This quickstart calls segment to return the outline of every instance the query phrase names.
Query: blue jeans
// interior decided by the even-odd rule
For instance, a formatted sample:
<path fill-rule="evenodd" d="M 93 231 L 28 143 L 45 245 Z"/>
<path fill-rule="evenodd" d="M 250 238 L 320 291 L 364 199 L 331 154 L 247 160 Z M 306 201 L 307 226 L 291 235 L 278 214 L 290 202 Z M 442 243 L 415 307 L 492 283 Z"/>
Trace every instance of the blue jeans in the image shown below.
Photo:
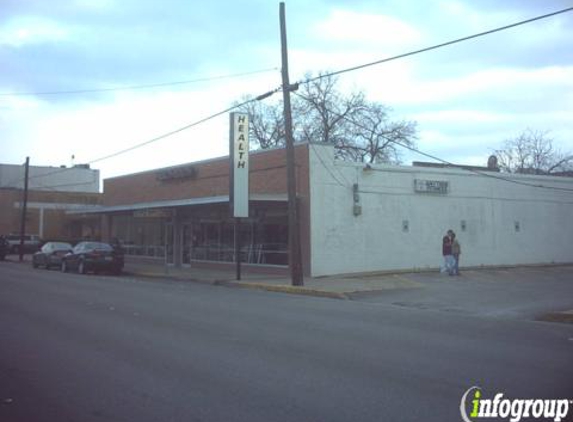
<path fill-rule="evenodd" d="M 454 268 L 455 264 L 455 260 L 453 256 L 454 255 L 444 255 L 444 267 L 443 267 L 441 272 L 445 273 L 446 272 L 451 275 L 453 275 Z"/>
<path fill-rule="evenodd" d="M 454 264 L 453 269 L 452 271 L 454 275 L 459 275 L 459 261 L 460 255 L 458 254 L 454 255 L 453 256 L 454 260 Z"/>

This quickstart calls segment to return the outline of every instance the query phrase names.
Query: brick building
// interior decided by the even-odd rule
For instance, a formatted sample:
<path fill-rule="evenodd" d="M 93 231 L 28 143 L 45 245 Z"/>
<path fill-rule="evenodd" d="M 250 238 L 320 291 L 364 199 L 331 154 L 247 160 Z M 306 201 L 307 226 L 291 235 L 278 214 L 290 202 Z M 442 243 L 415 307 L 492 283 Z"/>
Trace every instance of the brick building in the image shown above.
<path fill-rule="evenodd" d="M 102 194 L 87 192 L 53 192 L 32 190 L 28 192 L 28 198 L 26 218 L 26 233 L 35 234 L 46 240 L 54 239 L 63 240 L 73 240 L 85 238 L 95 238 L 99 237 L 100 222 L 98 218 L 79 219 L 67 213 L 70 211 L 90 208 L 100 203 Z M 21 221 L 23 194 L 20 189 L 0 189 L 0 234 L 19 233 Z"/>
<path fill-rule="evenodd" d="M 117 239 L 122 242 L 128 255 L 141 256 L 165 260 L 170 264 L 187 266 L 194 262 L 234 262 L 234 220 L 229 213 L 229 158 L 225 157 L 129 175 L 104 180 L 103 206 L 87 212 L 71 212 L 78 218 L 92 218 L 101 216 L 101 238 L 108 241 Z M 250 191 L 249 217 L 241 219 L 242 259 L 246 264 L 284 266 L 288 264 L 287 244 L 288 234 L 286 168 L 285 149 L 251 152 L 250 157 L 249 181 Z M 304 256 L 308 267 L 309 166 L 308 146 L 302 145 L 295 148 L 298 201 L 301 217 Z"/>
<path fill-rule="evenodd" d="M 71 167 L 30 166 L 28 180 L 28 197 L 26 219 L 26 230 L 27 234 L 37 235 L 46 240 L 55 239 L 63 239 L 72 240 L 87 237 L 98 237 L 100 224 L 98 218 L 79 220 L 67 213 L 68 211 L 82 209 L 100 204 L 101 198 L 99 191 L 99 170 L 90 169 L 88 165 L 78 165 Z M 0 234 L 20 233 L 20 228 L 22 211 L 25 170 L 23 165 L 0 164 Z"/>

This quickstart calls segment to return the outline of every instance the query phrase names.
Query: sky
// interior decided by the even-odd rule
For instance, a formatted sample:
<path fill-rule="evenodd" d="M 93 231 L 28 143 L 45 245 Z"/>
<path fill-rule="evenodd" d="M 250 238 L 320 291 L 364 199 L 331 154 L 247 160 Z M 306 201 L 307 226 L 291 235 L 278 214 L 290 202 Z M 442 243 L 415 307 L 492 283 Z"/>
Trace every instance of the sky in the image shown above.
<path fill-rule="evenodd" d="M 28 155 L 32 165 L 54 166 L 89 163 L 105 178 L 228 155 L 229 118 L 226 114 L 114 158 L 100 159 L 221 112 L 247 96 L 255 96 L 281 86 L 280 65 L 279 1 L 263 0 L 215 1 L 165 0 L 0 0 L 0 163 L 21 164 Z M 419 150 L 461 164 L 485 165 L 491 152 L 527 129 L 548 131 L 556 148 L 573 152 L 573 11 L 518 27 L 414 56 L 339 75 L 338 86 L 342 92 L 363 91 L 368 99 L 392 107 L 392 119 L 417 121 Z M 290 81 L 304 80 L 305 74 L 334 71 L 368 63 L 571 7 L 573 0 L 286 0 Z M 428 158 L 405 151 L 404 163 Z"/>

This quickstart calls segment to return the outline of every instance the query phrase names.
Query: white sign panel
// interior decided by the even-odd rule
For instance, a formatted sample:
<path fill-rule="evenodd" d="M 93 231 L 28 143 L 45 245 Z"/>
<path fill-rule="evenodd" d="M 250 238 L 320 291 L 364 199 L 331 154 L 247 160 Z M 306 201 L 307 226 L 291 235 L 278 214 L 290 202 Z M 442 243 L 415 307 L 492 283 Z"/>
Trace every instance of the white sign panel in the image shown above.
<path fill-rule="evenodd" d="M 249 213 L 249 140 L 248 136 L 249 128 L 249 119 L 247 113 L 230 113 L 230 161 L 231 165 L 230 180 L 230 201 L 233 217 L 248 217 Z"/>
<path fill-rule="evenodd" d="M 415 192 L 422 193 L 445 194 L 449 193 L 449 182 L 447 181 L 426 180 L 420 179 L 414 179 L 414 188 Z"/>

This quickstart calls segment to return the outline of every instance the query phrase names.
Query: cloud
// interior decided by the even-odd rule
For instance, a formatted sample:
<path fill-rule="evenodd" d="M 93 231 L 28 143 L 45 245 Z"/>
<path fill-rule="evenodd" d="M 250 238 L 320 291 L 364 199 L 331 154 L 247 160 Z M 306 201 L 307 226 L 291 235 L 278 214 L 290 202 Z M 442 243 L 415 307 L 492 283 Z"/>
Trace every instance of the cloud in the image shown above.
<path fill-rule="evenodd" d="M 5 157 L 13 157 L 12 161 L 18 160 L 17 150 L 25 149 L 36 161 L 41 159 L 43 165 L 69 164 L 70 157 L 75 154 L 76 162 L 88 162 L 127 149 L 202 119 L 227 108 L 236 100 L 247 94 L 261 94 L 260 86 L 275 87 L 273 73 L 265 73 L 237 79 L 216 81 L 188 91 L 121 91 L 107 94 L 114 100 L 105 102 L 79 101 L 58 103 L 39 101 L 31 97 L 11 98 L 11 111 L 6 116 L 5 125 L 0 119 L 0 131 L 7 132 L 10 139 L 19 139 L 19 143 L 9 142 L 9 148 L 4 149 Z M 228 154 L 228 115 L 224 114 L 212 120 L 132 151 L 94 164 L 107 177 Z M 17 102 L 20 109 L 14 108 Z"/>
<path fill-rule="evenodd" d="M 27 45 L 34 44 L 44 44 L 64 41 L 69 38 L 69 31 L 64 28 L 54 21 L 39 17 L 32 16 L 17 18 L 9 21 L 0 28 L 0 47 L 17 48 L 21 48 Z"/>
<path fill-rule="evenodd" d="M 0 11 L 0 93 L 19 91 L 47 91 L 104 88 L 193 79 L 281 66 L 277 3 L 260 0 L 225 3 L 166 0 L 160 3 L 135 0 L 2 0 Z M 551 130 L 563 149 L 573 150 L 573 129 L 569 115 L 573 105 L 573 49 L 569 32 L 572 13 L 405 59 L 341 75 L 339 81 L 342 90 L 363 90 L 369 99 L 394 107 L 396 118 L 419 121 L 421 147 L 446 158 L 487 156 L 496 143 L 528 127 Z M 18 163 L 28 154 L 51 165 L 65 164 L 72 152 L 83 161 L 123 149 L 223 109 L 245 94 L 257 95 L 280 85 L 280 75 L 276 72 L 238 80 L 220 81 L 149 90 L 61 96 L 0 97 L 0 133 L 5 141 L 4 158 Z M 569 6 L 570 1 L 498 0 L 463 1 L 361 0 L 288 0 L 287 13 L 291 81 L 301 79 L 305 73 L 343 69 L 457 38 Z M 97 163 L 106 177 L 226 153 L 228 123 L 225 115 L 213 121 L 123 156 Z"/>
<path fill-rule="evenodd" d="M 400 20 L 390 16 L 339 9 L 333 9 L 325 20 L 318 22 L 311 31 L 317 40 L 333 45 L 337 48 L 357 48 L 371 51 L 374 47 L 381 53 L 385 51 L 393 51 L 421 41 L 422 37 L 419 31 L 414 27 Z"/>
<path fill-rule="evenodd" d="M 208 62 L 210 68 L 217 67 L 222 70 L 217 73 L 236 73 L 276 65 L 280 56 L 278 44 L 272 61 L 261 58 L 254 61 L 248 59 L 270 38 L 266 34 L 271 28 L 277 40 L 276 21 L 270 23 L 267 19 L 253 20 L 259 13 L 256 8 L 233 5 L 218 9 L 206 4 L 181 1 L 170 1 L 160 7 L 156 3 L 125 1 L 117 2 L 78 1 L 49 10 L 40 2 L 28 2 L 24 5 L 11 4 L 14 13 L 4 23 L 0 22 L 0 39 L 5 42 L 0 47 L 0 60 L 4 66 L 0 67 L 0 92 L 37 92 L 99 88 L 193 79 Z M 50 101 L 68 101 L 69 97 L 51 97 Z M 247 25 L 244 17 L 250 18 Z"/>
<path fill-rule="evenodd" d="M 566 13 L 508 29 L 448 47 L 434 54 L 448 65 L 434 68 L 436 72 L 447 73 L 450 65 L 459 66 L 499 66 L 540 67 L 571 63 L 573 56 L 570 46 L 569 28 L 571 24 L 571 15 Z M 556 11 L 566 6 L 559 1 L 536 2 L 526 1 L 520 2 L 518 7 L 512 2 L 498 2 L 494 8 L 489 1 L 477 3 L 464 3 L 457 1 L 439 1 L 440 20 L 444 25 L 445 31 L 427 31 L 433 35 L 432 41 L 448 41 L 445 37 L 452 39 L 483 32 Z"/>
<path fill-rule="evenodd" d="M 569 89 L 573 90 L 573 66 L 563 67 L 554 66 L 538 69 L 516 68 L 491 68 L 478 71 L 473 71 L 454 77 L 420 79 L 411 74 L 395 74 L 393 79 L 379 78 L 376 84 L 372 83 L 375 70 L 370 70 L 368 75 L 364 75 L 364 88 L 371 98 L 397 105 L 423 105 L 439 106 L 445 103 L 461 105 L 471 103 L 476 107 L 492 112 L 515 111 L 537 109 L 544 103 L 543 108 L 558 109 L 571 104 L 571 95 Z"/>

